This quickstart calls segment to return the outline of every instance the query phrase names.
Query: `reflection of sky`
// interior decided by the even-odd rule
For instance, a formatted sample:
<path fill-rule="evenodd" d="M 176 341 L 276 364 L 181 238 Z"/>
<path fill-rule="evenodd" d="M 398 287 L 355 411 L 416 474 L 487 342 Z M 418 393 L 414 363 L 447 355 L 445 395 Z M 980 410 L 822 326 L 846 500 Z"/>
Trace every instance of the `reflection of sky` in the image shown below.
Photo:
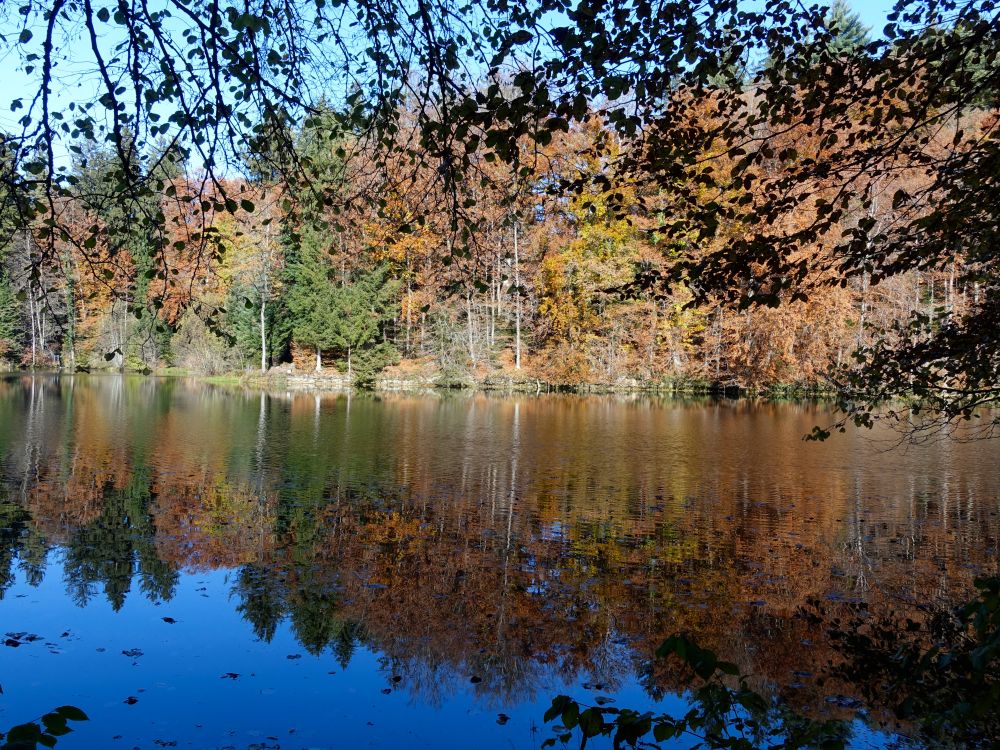
<path fill-rule="evenodd" d="M 434 706 L 407 691 L 405 679 L 388 695 L 392 674 L 383 669 L 378 654 L 359 647 L 345 672 L 329 652 L 312 657 L 296 641 L 286 621 L 270 644 L 257 640 L 230 597 L 234 575 L 228 571 L 183 574 L 173 600 L 157 606 L 134 591 L 116 614 L 100 592 L 82 609 L 66 598 L 57 560 L 39 587 L 31 589 L 21 576 L 0 602 L 0 620 L 5 631 L 25 631 L 42 636 L 40 640 L 0 651 L 0 727 L 6 728 L 65 704 L 81 707 L 92 720 L 74 725 L 77 731 L 61 740 L 58 747 L 154 748 L 154 741 L 177 742 L 177 747 L 230 747 L 339 748 L 366 747 L 467 748 L 472 738 L 477 748 L 538 748 L 550 732 L 541 720 L 552 696 L 566 691 L 583 700 L 589 692 L 552 678 L 539 685 L 538 694 L 508 705 L 493 706 L 493 700 L 477 698 L 474 684 Z M 634 682 L 615 694 L 619 704 L 645 709 L 651 702 Z M 131 658 L 121 652 L 138 648 L 143 655 Z M 500 712 L 511 717 L 505 725 L 496 723 Z M 680 706 L 676 698 L 660 707 Z"/>
<path fill-rule="evenodd" d="M 81 707 L 91 720 L 74 724 L 75 732 L 59 741 L 59 748 L 105 747 L 138 748 L 171 746 L 205 748 L 465 748 L 535 750 L 553 732 L 541 719 L 552 697 L 564 692 L 584 701 L 596 697 L 583 674 L 575 685 L 550 676 L 538 685 L 538 693 L 504 705 L 478 696 L 471 678 L 466 689 L 432 702 L 408 691 L 405 680 L 394 686 L 384 657 L 359 647 L 345 672 L 330 653 L 310 656 L 296 641 L 286 620 L 269 644 L 256 639 L 249 624 L 242 620 L 230 594 L 235 574 L 224 570 L 183 574 L 173 600 L 155 605 L 134 591 L 116 614 L 100 592 L 84 607 L 75 606 L 64 593 L 64 582 L 55 574 L 61 563 L 56 559 L 38 588 L 27 587 L 21 574 L 0 603 L 0 622 L 12 632 L 26 631 L 41 636 L 40 640 L 0 650 L 0 674 L 4 691 L 0 699 L 0 727 L 7 728 L 65 704 Z M 676 696 L 654 705 L 633 678 L 613 692 L 614 705 L 678 714 L 684 705 Z M 854 747 L 880 747 L 879 737 L 856 723 Z M 501 712 L 510 718 L 502 726 L 497 720 Z"/>

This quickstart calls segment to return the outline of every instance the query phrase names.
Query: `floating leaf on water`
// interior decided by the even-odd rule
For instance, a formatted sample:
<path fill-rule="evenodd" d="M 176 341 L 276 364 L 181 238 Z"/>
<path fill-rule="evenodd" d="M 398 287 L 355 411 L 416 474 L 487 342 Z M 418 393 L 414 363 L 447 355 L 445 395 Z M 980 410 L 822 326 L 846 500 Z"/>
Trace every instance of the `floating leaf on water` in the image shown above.
<path fill-rule="evenodd" d="M 162 621 L 168 624 L 176 624 L 177 620 L 171 617 L 164 617 L 163 616 Z"/>
<path fill-rule="evenodd" d="M 510 720 L 509 716 L 503 713 L 499 713 L 496 722 L 499 725 L 505 725 Z"/>
<path fill-rule="evenodd" d="M 138 702 L 138 698 L 134 696 L 130 696 L 125 699 L 124 703 L 128 705 L 133 705 L 137 703 Z"/>
<path fill-rule="evenodd" d="M 130 649 L 124 650 L 121 653 L 126 656 L 132 658 L 137 658 L 143 656 L 144 654 L 142 650 L 137 648 Z"/>
<path fill-rule="evenodd" d="M 477 676 L 472 676 L 469 681 L 473 684 L 477 684 L 482 682 L 481 678 Z"/>

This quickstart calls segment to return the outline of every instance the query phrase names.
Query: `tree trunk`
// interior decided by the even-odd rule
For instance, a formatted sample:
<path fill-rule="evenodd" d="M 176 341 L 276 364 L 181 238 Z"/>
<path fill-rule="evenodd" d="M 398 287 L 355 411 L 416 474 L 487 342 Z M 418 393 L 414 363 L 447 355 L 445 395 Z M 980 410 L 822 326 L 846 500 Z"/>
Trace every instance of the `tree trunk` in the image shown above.
<path fill-rule="evenodd" d="M 860 348 L 863 344 L 864 340 L 863 336 L 866 323 L 868 282 L 868 274 L 866 269 L 862 274 L 861 285 L 861 296 L 859 317 L 857 339 L 857 347 Z"/>
<path fill-rule="evenodd" d="M 29 283 L 28 292 L 29 318 L 31 323 L 31 367 L 34 371 L 36 364 L 36 331 L 34 305 L 34 298 L 30 284 Z"/>
<path fill-rule="evenodd" d="M 412 281 L 409 274 L 409 258 L 407 258 L 407 297 L 405 327 L 405 356 L 412 356 L 411 336 L 412 322 Z"/>
<path fill-rule="evenodd" d="M 521 296 L 519 266 L 518 229 L 515 223 L 513 234 L 514 263 L 515 285 L 515 370 L 521 370 Z"/>
<path fill-rule="evenodd" d="M 490 319 L 489 342 L 491 350 L 495 343 L 496 321 L 499 305 L 499 286 L 501 274 L 500 271 L 500 254 L 498 251 L 496 260 L 496 264 L 491 267 L 492 282 L 490 285 Z"/>
<path fill-rule="evenodd" d="M 262 373 L 266 372 L 267 368 L 266 336 L 265 317 L 265 310 L 266 304 L 262 294 L 262 298 L 260 308 L 260 316 L 259 320 L 261 347 L 261 357 L 260 368 Z"/>
<path fill-rule="evenodd" d="M 467 338 L 469 354 L 473 367 L 477 366 L 477 361 L 475 349 L 475 338 L 474 321 L 472 303 L 472 297 L 471 293 L 467 293 L 466 305 L 467 311 Z"/>

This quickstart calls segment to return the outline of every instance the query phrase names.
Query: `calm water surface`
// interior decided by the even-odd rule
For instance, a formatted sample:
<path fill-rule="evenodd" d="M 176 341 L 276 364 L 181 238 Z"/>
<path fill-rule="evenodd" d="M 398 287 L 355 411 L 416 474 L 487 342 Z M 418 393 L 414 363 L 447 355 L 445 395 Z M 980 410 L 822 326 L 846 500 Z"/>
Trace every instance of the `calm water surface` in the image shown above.
<path fill-rule="evenodd" d="M 0 622 L 7 646 L 0 648 L 0 727 L 5 728 L 67 703 L 81 707 L 92 717 L 59 747 L 336 748 L 377 747 L 536 748 L 551 734 L 540 718 L 554 694 L 680 711 L 679 679 L 649 659 L 663 637 L 684 629 L 753 676 L 755 687 L 816 715 L 851 716 L 814 677 L 832 654 L 797 610 L 812 598 L 834 607 L 864 600 L 875 613 L 964 598 L 976 574 L 998 573 L 1000 443 L 942 444 L 890 450 L 889 434 L 846 434 L 823 444 L 803 443 L 802 435 L 830 418 L 821 407 L 603 397 L 358 396 L 235 392 L 197 383 L 136 378 L 39 376 L 0 380 Z M 884 745 L 888 737 L 858 719 L 853 742 L 859 747 Z"/>

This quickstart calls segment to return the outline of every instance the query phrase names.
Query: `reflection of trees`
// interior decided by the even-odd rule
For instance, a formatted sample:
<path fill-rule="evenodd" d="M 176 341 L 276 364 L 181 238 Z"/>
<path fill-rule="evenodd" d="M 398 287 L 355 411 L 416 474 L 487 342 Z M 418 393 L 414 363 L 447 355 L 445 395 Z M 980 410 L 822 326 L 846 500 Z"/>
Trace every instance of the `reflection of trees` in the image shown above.
<path fill-rule="evenodd" d="M 811 596 L 836 609 L 841 601 L 862 598 L 874 612 L 933 595 L 962 597 L 974 567 L 988 572 L 1000 522 L 983 499 L 1000 495 L 999 480 L 956 451 L 944 465 L 931 453 L 890 473 L 845 458 L 812 460 L 798 440 L 817 419 L 805 408 L 661 407 L 644 401 L 456 398 L 439 402 L 393 397 L 388 408 L 371 399 L 335 397 L 225 394 L 210 388 L 112 378 L 66 383 L 35 378 L 34 395 L 0 382 L 0 445 L 9 501 L 0 504 L 0 591 L 10 585 L 15 564 L 34 585 L 41 580 L 51 544 L 63 547 L 66 584 L 81 604 L 100 590 L 117 609 L 133 589 L 154 600 L 172 597 L 179 569 L 235 568 L 232 600 L 257 637 L 269 642 L 284 621 L 309 653 L 329 653 L 344 666 L 362 644 L 384 655 L 386 676 L 429 701 L 472 685 L 484 698 L 495 699 L 546 689 L 551 676 L 586 677 L 610 688 L 636 672 L 653 695 L 676 687 L 677 676 L 647 659 L 665 634 L 685 630 L 771 690 L 800 681 L 787 700 L 804 705 L 822 705 L 823 691 L 811 680 L 794 676 L 834 657 L 819 628 L 796 613 Z"/>
<path fill-rule="evenodd" d="M 14 503 L 4 500 L 0 500 L 0 599 L 14 581 L 14 563 L 23 553 L 25 546 L 25 538 L 30 532 L 30 515 L 19 506 Z"/>
<path fill-rule="evenodd" d="M 178 579 L 178 567 L 158 557 L 155 548 L 154 529 L 149 511 L 150 499 L 148 480 L 137 473 L 128 485 L 120 490 L 111 488 L 107 491 L 102 512 L 96 519 L 72 531 L 65 543 L 64 567 L 68 593 L 75 602 L 82 606 L 92 597 L 95 586 L 99 584 L 115 610 L 121 609 L 135 577 L 143 595 L 152 601 L 169 600 L 173 595 Z"/>
<path fill-rule="evenodd" d="M 233 594 L 239 602 L 237 609 L 251 625 L 257 638 L 269 643 L 273 638 L 281 621 L 285 615 L 286 609 L 284 602 L 283 583 L 277 571 L 271 568 L 254 565 L 246 565 L 239 570 L 233 590 Z"/>

